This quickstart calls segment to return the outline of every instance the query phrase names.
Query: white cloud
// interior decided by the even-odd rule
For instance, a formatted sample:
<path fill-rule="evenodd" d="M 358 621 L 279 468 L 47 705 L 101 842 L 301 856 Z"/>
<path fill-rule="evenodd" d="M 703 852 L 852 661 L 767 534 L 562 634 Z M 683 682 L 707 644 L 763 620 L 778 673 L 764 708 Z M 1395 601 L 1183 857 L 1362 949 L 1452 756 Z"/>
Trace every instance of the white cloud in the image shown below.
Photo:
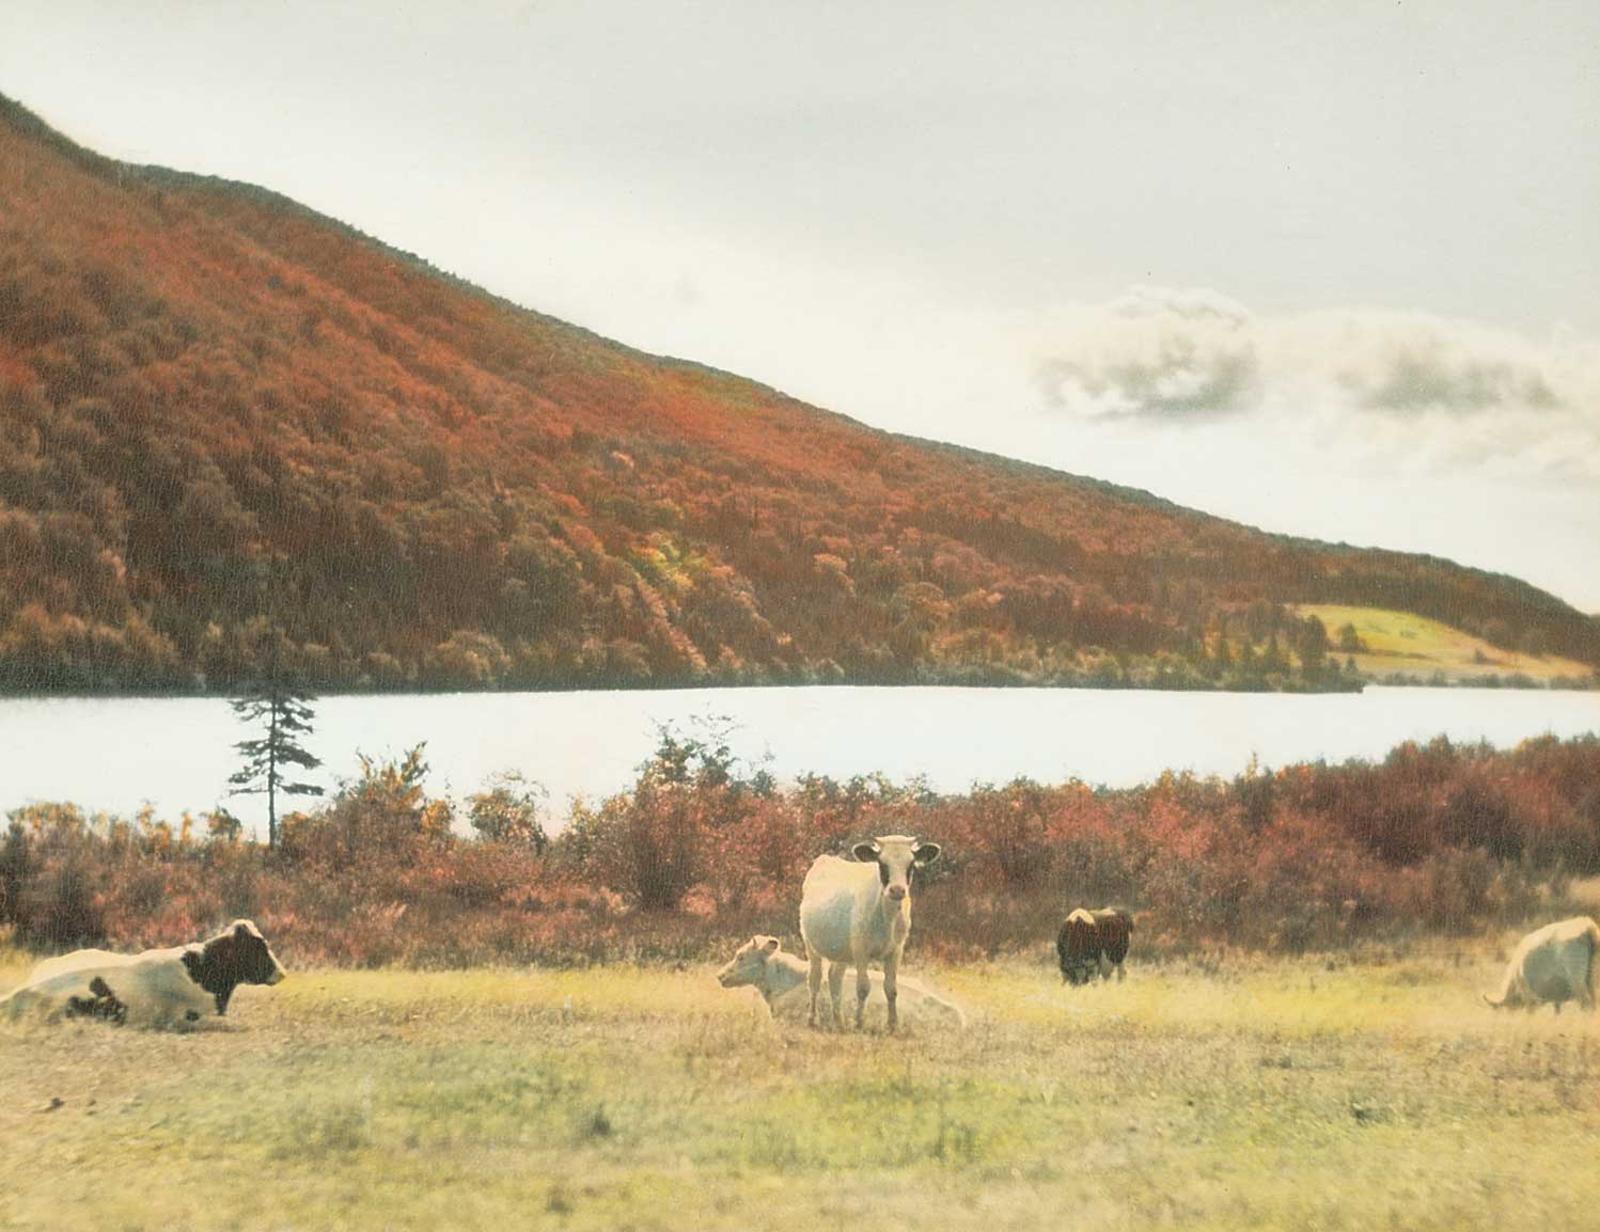
<path fill-rule="evenodd" d="M 1377 309 L 1352 308 L 1261 316 L 1214 292 L 1142 287 L 1104 304 L 1071 306 L 1056 313 L 1034 343 L 1033 372 L 1050 406 L 1091 421 L 1190 423 L 1249 418 L 1310 436 L 1346 455 L 1381 460 L 1400 469 L 1591 480 L 1600 476 L 1600 345 L 1560 330 L 1541 340 L 1466 320 Z"/>

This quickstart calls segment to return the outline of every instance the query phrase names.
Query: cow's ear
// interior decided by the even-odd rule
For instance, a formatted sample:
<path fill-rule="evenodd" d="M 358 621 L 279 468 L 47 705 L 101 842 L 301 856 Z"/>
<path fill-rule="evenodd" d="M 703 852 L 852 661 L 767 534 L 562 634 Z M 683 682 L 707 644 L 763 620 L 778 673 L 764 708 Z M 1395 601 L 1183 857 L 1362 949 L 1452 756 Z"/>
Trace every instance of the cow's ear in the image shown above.
<path fill-rule="evenodd" d="M 852 849 L 852 853 L 857 860 L 864 862 L 875 862 L 881 851 L 880 845 L 875 841 L 864 841 L 856 844 Z"/>
<path fill-rule="evenodd" d="M 923 865 L 931 864 L 939 858 L 942 849 L 940 845 L 935 843 L 921 843 L 914 852 L 914 858 L 917 863 Z"/>
<path fill-rule="evenodd" d="M 774 936 L 770 936 L 763 939 L 762 950 L 769 955 L 776 953 L 780 946 L 779 938 Z"/>

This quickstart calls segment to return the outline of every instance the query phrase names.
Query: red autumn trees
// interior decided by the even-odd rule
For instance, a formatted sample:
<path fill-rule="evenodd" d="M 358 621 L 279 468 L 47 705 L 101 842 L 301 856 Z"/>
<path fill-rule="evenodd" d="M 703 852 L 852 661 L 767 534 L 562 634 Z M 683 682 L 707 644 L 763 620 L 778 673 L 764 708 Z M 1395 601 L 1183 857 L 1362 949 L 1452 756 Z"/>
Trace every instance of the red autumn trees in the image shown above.
<path fill-rule="evenodd" d="M 1256 602 L 1382 602 L 1600 665 L 1597 623 L 1530 587 L 1435 560 L 1269 536 L 1112 485 L 877 432 L 730 375 L 642 354 L 502 301 L 262 189 L 99 159 L 0 98 L 0 643 L 0 691 L 230 690 L 252 674 L 250 624 L 263 616 L 261 577 L 277 559 L 293 562 L 293 618 L 284 622 L 295 667 L 314 689 L 558 687 L 722 682 L 951 681 L 1328 688 L 1347 683 L 1323 665 L 1326 641 L 1300 636 L 1243 657 L 1207 630 Z"/>
<path fill-rule="evenodd" d="M 1446 742 L 1401 746 L 1381 763 L 1311 764 L 1247 773 L 1228 781 L 1169 774 L 1141 788 L 1118 791 L 1020 781 L 945 796 L 871 777 L 841 782 L 811 776 L 785 787 L 734 763 L 714 733 L 685 737 L 668 732 L 630 790 L 577 809 L 567 830 L 547 839 L 537 797 L 527 783 L 501 779 L 459 805 L 429 795 L 421 749 L 393 763 L 364 761 L 361 775 L 321 807 L 286 819 L 279 851 L 242 840 L 226 814 L 202 829 L 188 819 L 87 817 L 67 804 L 18 808 L 0 844 L 0 925 L 25 944 L 48 948 L 96 941 L 131 947 L 198 933 L 217 920 L 250 914 L 298 961 L 452 963 L 499 961 L 577 962 L 637 956 L 705 957 L 753 931 L 792 935 L 801 877 L 814 856 L 880 832 L 910 832 L 938 839 L 946 853 L 919 889 L 928 898 L 917 944 L 953 958 L 989 956 L 1048 944 L 1066 904 L 1117 902 L 1137 912 L 1142 949 L 1153 956 L 1227 944 L 1293 952 L 1512 924 L 1574 906 L 1565 899 L 1572 880 L 1600 874 L 1600 739 L 1533 740 L 1508 753 Z"/>

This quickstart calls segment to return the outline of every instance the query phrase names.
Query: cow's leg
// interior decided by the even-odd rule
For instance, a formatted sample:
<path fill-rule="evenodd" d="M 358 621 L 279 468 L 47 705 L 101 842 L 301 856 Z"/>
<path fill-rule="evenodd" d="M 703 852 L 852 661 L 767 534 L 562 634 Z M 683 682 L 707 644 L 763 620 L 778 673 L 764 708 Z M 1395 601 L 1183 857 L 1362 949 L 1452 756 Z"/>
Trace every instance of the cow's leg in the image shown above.
<path fill-rule="evenodd" d="M 885 957 L 883 962 L 884 972 L 884 990 L 887 1006 L 887 1029 L 891 1034 L 897 1031 L 897 979 L 898 953 L 892 950 Z"/>
<path fill-rule="evenodd" d="M 1125 979 L 1125 969 L 1122 961 L 1118 961 L 1115 965 L 1116 969 L 1116 978 L 1119 983 Z"/>
<path fill-rule="evenodd" d="M 843 1009 L 843 985 L 847 968 L 844 962 L 834 962 L 830 964 L 828 976 L 832 1017 L 835 1028 L 842 1029 L 844 1024 Z"/>
<path fill-rule="evenodd" d="M 817 953 L 813 952 L 809 956 L 808 986 L 809 994 L 809 1007 L 808 1026 L 816 1027 L 817 1007 L 822 981 L 822 957 Z"/>
<path fill-rule="evenodd" d="M 1113 964 L 1107 955 L 1102 952 L 1096 959 L 1096 967 L 1100 976 L 1103 981 L 1109 981 L 1111 977 Z"/>
<path fill-rule="evenodd" d="M 856 968 L 856 992 L 857 996 L 855 1022 L 856 1029 L 861 1030 L 864 1024 L 864 1008 L 870 993 L 870 974 L 866 955 L 864 949 L 855 954 L 854 964 Z"/>

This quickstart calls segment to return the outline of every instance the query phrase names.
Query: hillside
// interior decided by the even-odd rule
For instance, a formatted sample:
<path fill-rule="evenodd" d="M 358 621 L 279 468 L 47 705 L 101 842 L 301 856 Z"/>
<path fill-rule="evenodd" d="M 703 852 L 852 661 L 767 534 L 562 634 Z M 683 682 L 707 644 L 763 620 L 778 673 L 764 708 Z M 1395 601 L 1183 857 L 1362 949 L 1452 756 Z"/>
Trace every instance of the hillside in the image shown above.
<path fill-rule="evenodd" d="M 1284 603 L 1340 603 L 1418 612 L 1501 645 L 1600 665 L 1600 622 L 1519 581 L 1430 558 L 1273 536 L 1102 482 L 880 432 L 726 373 L 644 354 L 496 298 L 274 194 L 253 187 L 106 160 L 72 144 L 15 104 L 0 98 L 0 690 L 228 689 L 257 669 L 278 626 L 281 653 L 318 689 L 947 680 L 1330 687 L 1340 682 Z M 1243 628 L 1265 648 L 1260 656 L 1215 653 Z"/>

